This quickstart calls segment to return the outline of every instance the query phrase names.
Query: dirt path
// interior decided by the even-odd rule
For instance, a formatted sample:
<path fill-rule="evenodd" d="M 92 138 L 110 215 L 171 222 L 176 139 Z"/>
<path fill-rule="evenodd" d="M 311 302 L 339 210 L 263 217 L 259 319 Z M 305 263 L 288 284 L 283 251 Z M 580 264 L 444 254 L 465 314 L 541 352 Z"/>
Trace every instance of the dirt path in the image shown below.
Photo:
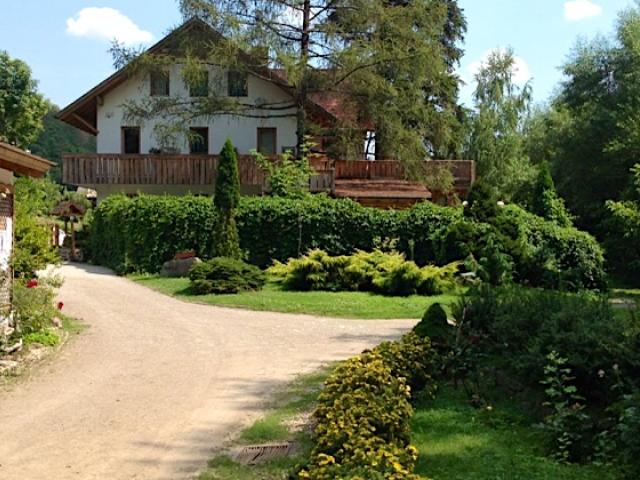
<path fill-rule="evenodd" d="M 31 378 L 0 394 L 0 478 L 4 480 L 57 479 L 117 479 L 172 480 L 191 478 L 228 436 L 256 417 L 269 394 L 286 384 L 295 374 L 312 370 L 329 361 L 345 358 L 385 339 L 397 337 L 412 325 L 412 321 L 357 321 L 236 310 L 186 303 L 164 296 L 95 267 L 65 266 L 61 272 L 66 280 L 60 296 L 68 314 L 84 320 L 90 329 L 64 349 L 62 355 Z"/>

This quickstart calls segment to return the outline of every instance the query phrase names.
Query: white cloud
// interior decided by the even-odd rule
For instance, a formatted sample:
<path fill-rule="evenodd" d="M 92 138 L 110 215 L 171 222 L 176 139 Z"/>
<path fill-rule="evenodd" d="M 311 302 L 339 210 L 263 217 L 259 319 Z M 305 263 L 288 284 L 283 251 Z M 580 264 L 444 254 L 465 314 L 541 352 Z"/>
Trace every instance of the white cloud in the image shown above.
<path fill-rule="evenodd" d="M 130 19 L 119 11 L 115 9 L 106 7 L 90 7 L 80 10 L 74 17 L 67 20 L 67 33 L 74 36 L 100 39 L 103 40 L 116 40 L 128 46 L 143 43 L 148 43 L 152 41 L 153 37 L 152 33 L 143 30 L 139 27 Z"/>
<path fill-rule="evenodd" d="M 566 20 L 574 22 L 583 20 L 601 15 L 603 11 L 603 7 L 590 0 L 571 0 L 564 3 L 564 15 Z"/>
<path fill-rule="evenodd" d="M 513 82 L 517 85 L 521 86 L 527 83 L 532 77 L 531 71 L 527 63 L 520 57 L 514 55 L 513 78 Z M 491 54 L 497 51 L 505 53 L 505 49 L 500 48 L 488 50 L 481 59 L 471 63 L 467 68 L 467 72 L 462 77 L 467 84 L 475 83 L 475 77 L 486 63 Z"/>

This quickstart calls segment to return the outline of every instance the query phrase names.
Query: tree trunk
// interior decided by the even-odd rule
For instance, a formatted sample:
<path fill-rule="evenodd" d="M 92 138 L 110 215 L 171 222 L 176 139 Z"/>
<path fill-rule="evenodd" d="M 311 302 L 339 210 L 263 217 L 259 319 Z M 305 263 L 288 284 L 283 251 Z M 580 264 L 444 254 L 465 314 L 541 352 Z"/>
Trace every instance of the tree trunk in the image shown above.
<path fill-rule="evenodd" d="M 308 63 L 310 32 L 311 4 L 311 0 L 304 0 L 302 14 L 303 12 L 300 52 L 300 63 L 302 67 L 302 73 L 296 99 L 297 119 L 297 154 L 299 158 L 302 153 L 302 148 L 305 142 L 307 123 L 306 107 L 308 92 Z"/>

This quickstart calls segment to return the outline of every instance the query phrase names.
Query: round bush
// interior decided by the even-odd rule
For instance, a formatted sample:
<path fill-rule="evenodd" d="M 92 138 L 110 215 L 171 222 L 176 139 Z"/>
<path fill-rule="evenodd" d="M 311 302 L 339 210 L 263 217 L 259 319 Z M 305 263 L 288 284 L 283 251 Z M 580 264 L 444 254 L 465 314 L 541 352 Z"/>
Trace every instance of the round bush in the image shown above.
<path fill-rule="evenodd" d="M 192 290 L 201 295 L 208 294 L 234 294 L 245 291 L 253 291 L 261 289 L 265 282 L 265 275 L 259 268 L 236 259 L 224 257 L 217 257 L 206 262 L 195 264 L 190 270 L 189 275 Z"/>

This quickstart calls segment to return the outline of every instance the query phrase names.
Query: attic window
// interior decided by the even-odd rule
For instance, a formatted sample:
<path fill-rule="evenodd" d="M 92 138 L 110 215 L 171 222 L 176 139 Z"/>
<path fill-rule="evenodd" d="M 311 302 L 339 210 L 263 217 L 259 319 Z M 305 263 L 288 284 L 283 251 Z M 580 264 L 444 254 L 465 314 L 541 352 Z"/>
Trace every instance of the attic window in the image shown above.
<path fill-rule="evenodd" d="M 233 71 L 231 69 L 228 73 L 228 96 L 233 97 L 248 97 L 248 76 L 246 72 Z"/>
<path fill-rule="evenodd" d="M 169 72 L 165 71 L 158 71 L 156 72 L 151 72 L 150 77 L 150 92 L 151 96 L 170 96 L 170 87 Z"/>

